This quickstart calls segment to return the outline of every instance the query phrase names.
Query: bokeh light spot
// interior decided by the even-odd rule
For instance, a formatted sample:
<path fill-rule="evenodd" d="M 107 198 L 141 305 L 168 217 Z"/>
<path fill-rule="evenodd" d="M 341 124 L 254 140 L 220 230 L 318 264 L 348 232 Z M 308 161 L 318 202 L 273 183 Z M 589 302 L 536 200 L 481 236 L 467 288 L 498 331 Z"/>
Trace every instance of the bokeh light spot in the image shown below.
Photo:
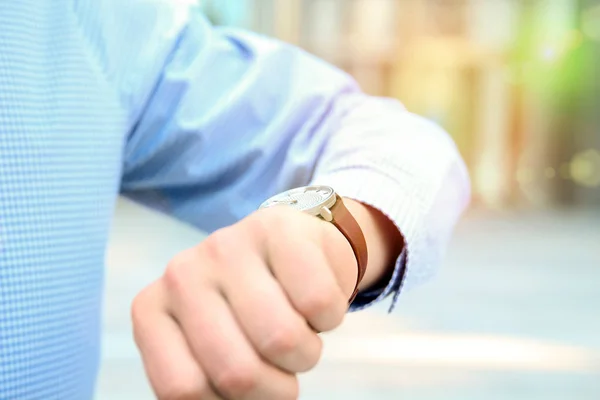
<path fill-rule="evenodd" d="M 582 12 L 581 19 L 581 23 L 583 34 L 589 38 L 593 40 L 600 41 L 600 6 L 596 5 L 588 8 Z"/>
<path fill-rule="evenodd" d="M 590 149 L 574 155 L 570 165 L 570 173 L 573 179 L 577 184 L 588 187 L 595 187 L 600 186 L 600 152 L 594 149 Z"/>

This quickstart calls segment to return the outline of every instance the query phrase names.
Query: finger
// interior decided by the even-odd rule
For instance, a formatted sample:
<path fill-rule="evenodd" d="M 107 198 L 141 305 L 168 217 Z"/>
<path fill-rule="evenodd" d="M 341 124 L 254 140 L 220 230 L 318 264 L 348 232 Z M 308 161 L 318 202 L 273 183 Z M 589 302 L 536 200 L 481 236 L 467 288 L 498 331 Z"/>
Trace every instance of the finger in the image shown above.
<path fill-rule="evenodd" d="M 207 379 L 194 358 L 181 331 L 175 321 L 165 312 L 164 301 L 164 289 L 156 282 L 136 298 L 132 306 L 132 317 L 135 342 L 141 354 L 145 370 L 151 385 L 158 399 L 197 400 L 220 400 L 211 388 Z"/>
<path fill-rule="evenodd" d="M 261 258 L 255 253 L 248 252 L 243 258 L 243 265 L 233 265 L 228 268 L 223 268 L 223 280 L 221 284 L 226 298 L 246 335 L 254 347 L 265 360 L 278 367 L 287 371 L 295 373 L 308 371 L 316 365 L 320 357 L 322 348 L 322 342 L 319 336 L 310 328 L 305 319 L 292 306 L 283 290 Z"/>
<path fill-rule="evenodd" d="M 173 310 L 196 359 L 206 374 L 216 392 L 227 399 L 235 400 L 242 399 L 256 400 L 295 399 L 298 395 L 298 383 L 296 377 L 264 362 L 255 351 L 243 333 L 226 301 L 216 289 L 204 286 L 199 282 L 189 280 L 187 285 L 178 285 L 179 289 L 173 293 Z"/>
<path fill-rule="evenodd" d="M 348 309 L 348 296 L 342 291 L 329 262 L 318 245 L 304 236 L 305 232 L 283 232 L 278 235 L 270 236 L 267 244 L 268 262 L 273 273 L 287 294 L 295 309 L 304 316 L 313 328 L 322 332 L 332 330 L 341 324 Z"/>
<path fill-rule="evenodd" d="M 320 231 L 320 235 L 316 235 L 312 237 L 313 241 L 321 250 L 326 259 L 328 264 L 345 296 L 349 300 L 357 284 L 358 270 L 357 260 L 351 245 L 347 238 L 333 224 L 316 221 L 320 223 L 323 229 Z"/>

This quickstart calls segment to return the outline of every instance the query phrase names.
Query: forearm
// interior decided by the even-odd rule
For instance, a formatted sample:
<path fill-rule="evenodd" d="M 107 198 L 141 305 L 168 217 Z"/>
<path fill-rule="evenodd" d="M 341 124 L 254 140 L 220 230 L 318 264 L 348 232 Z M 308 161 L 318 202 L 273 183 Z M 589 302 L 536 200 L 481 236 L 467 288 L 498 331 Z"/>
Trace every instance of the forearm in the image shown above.
<path fill-rule="evenodd" d="M 314 175 L 312 183 L 332 186 L 343 197 L 355 200 L 352 211 L 365 233 L 369 249 L 368 275 L 361 286 L 361 292 L 353 305 L 354 311 L 392 294 L 398 294 L 401 288 L 411 287 L 421 282 L 432 274 L 440 263 L 453 227 L 468 202 L 469 196 L 469 179 L 462 159 L 447 133 L 434 124 L 407 111 L 397 101 L 370 97 L 363 94 L 351 94 L 339 102 L 338 107 L 346 110 L 335 131 L 331 133 Z"/>
<path fill-rule="evenodd" d="M 150 60 L 165 59 L 165 73 L 159 77 L 149 74 L 146 81 L 151 98 L 141 97 L 127 102 L 144 105 L 144 111 L 128 110 L 129 115 L 140 115 L 126 144 L 122 190 L 138 201 L 159 209 L 209 232 L 234 223 L 253 212 L 267 198 L 288 189 L 309 184 L 321 184 L 333 187 L 340 196 L 360 202 L 350 206 L 365 233 L 369 250 L 370 262 L 356 304 L 361 306 L 399 291 L 400 284 L 412 286 L 430 275 L 439 261 L 451 229 L 468 200 L 468 178 L 460 156 L 448 135 L 433 124 L 405 110 L 397 101 L 370 97 L 362 93 L 349 76 L 303 52 L 290 46 L 237 30 L 213 30 L 204 19 L 196 17 L 178 36 L 164 33 L 168 23 L 156 24 L 150 37 L 169 37 L 176 40 L 168 45 L 146 48 L 134 58 L 153 65 Z M 400 238 L 405 240 L 402 255 L 398 258 Z"/>

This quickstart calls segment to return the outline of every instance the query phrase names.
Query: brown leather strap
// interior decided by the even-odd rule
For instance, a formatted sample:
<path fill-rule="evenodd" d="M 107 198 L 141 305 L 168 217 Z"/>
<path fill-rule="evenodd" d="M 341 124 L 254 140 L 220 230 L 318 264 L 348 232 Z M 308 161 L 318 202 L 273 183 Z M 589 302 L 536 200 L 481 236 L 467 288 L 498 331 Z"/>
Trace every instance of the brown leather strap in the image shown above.
<path fill-rule="evenodd" d="M 368 254 L 366 242 L 362 231 L 359 225 L 344 204 L 340 196 L 336 194 L 337 200 L 331 209 L 333 218 L 332 222 L 348 240 L 352 248 L 357 260 L 358 267 L 357 282 L 353 293 L 348 303 L 350 303 L 354 300 L 358 293 L 359 285 L 363 278 L 366 271 L 368 260 Z"/>

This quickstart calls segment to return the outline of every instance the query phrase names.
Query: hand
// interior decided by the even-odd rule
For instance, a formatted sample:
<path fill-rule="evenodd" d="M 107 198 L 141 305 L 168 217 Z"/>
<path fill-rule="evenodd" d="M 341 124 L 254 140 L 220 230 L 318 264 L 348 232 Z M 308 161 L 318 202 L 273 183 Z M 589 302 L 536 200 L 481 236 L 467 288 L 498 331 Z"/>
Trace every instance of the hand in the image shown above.
<path fill-rule="evenodd" d="M 132 313 L 135 340 L 141 353 L 147 375 L 158 399 L 247 399 L 268 400 L 297 399 L 299 391 L 296 374 L 312 369 L 320 359 L 322 344 L 317 332 L 329 331 L 340 325 L 347 311 L 349 299 L 356 283 L 357 273 L 356 259 L 347 240 L 333 225 L 287 207 L 276 207 L 258 211 L 236 224 L 213 233 L 205 241 L 175 257 L 167 267 L 163 276 L 140 293 L 133 302 Z"/>

